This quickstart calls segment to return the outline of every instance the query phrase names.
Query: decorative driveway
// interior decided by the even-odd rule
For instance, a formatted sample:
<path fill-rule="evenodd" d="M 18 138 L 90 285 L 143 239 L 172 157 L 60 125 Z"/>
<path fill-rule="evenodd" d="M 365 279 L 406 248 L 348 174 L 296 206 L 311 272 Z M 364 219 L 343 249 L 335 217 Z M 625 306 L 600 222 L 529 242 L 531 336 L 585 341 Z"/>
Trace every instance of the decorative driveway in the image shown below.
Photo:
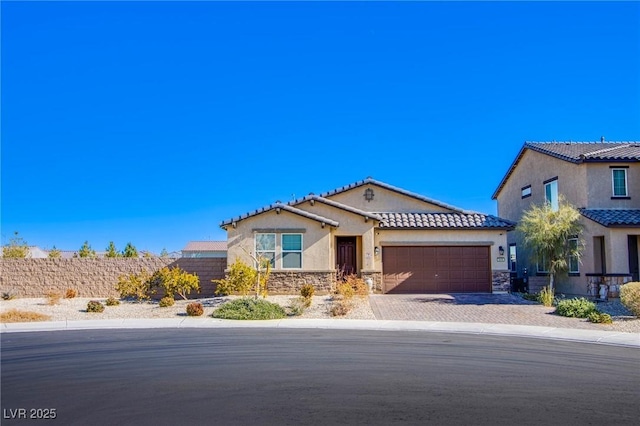
<path fill-rule="evenodd" d="M 616 321 L 613 325 L 597 324 L 591 323 L 584 319 L 562 317 L 553 313 L 555 308 L 528 301 L 518 296 L 510 294 L 421 294 L 401 295 L 375 294 L 369 296 L 372 309 L 377 320 L 392 320 L 454 322 L 495 323 L 598 330 L 635 331 L 640 321 L 627 316 L 628 312 L 617 302 L 597 305 L 601 311 L 610 313 Z"/>

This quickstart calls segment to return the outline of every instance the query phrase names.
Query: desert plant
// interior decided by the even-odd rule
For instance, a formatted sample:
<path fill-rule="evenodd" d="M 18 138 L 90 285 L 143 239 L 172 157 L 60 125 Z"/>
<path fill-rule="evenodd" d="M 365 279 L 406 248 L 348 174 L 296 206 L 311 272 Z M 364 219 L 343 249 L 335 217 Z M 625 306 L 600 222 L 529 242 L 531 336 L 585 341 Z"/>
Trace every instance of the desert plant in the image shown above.
<path fill-rule="evenodd" d="M 346 299 L 344 300 L 339 300 L 334 302 L 330 307 L 329 311 L 332 316 L 342 316 L 346 315 L 350 312 L 353 307 L 352 302 Z"/>
<path fill-rule="evenodd" d="M 596 307 L 594 303 L 584 298 L 575 298 L 571 299 L 568 299 L 558 302 L 556 309 L 556 314 L 567 317 L 583 318 L 587 318 L 592 312 L 597 312 Z"/>
<path fill-rule="evenodd" d="M 199 276 L 187 272 L 178 267 L 170 268 L 165 267 L 154 273 L 151 279 L 152 285 L 156 287 L 160 287 L 164 289 L 167 295 L 172 295 L 177 294 L 187 301 L 187 295 L 191 293 L 192 290 L 200 291 Z"/>
<path fill-rule="evenodd" d="M 520 294 L 523 299 L 531 301 L 540 302 L 540 298 L 539 294 L 535 293 L 522 293 Z"/>
<path fill-rule="evenodd" d="M 65 293 L 64 297 L 65 299 L 69 299 L 77 297 L 77 292 L 76 290 L 72 288 L 68 288 Z"/>
<path fill-rule="evenodd" d="M 164 296 L 159 302 L 159 306 L 162 307 L 169 307 L 174 305 L 175 303 L 175 298 L 174 300 L 173 296 Z"/>
<path fill-rule="evenodd" d="M 143 270 L 137 274 L 133 273 L 128 275 L 123 275 L 118 278 L 118 282 L 116 285 L 116 289 L 122 298 L 132 298 L 136 300 L 148 300 L 152 294 L 154 294 L 156 290 L 151 281 L 149 272 L 147 270 Z"/>
<path fill-rule="evenodd" d="M 588 314 L 587 318 L 589 322 L 596 323 L 610 324 L 614 322 L 613 321 L 610 315 L 606 313 L 598 312 L 600 311 L 595 311 Z"/>
<path fill-rule="evenodd" d="M 92 249 L 90 244 L 86 241 L 85 241 L 77 253 L 79 258 L 96 258 L 97 256 L 95 250 Z"/>
<path fill-rule="evenodd" d="M 121 257 L 121 255 L 117 250 L 115 245 L 113 241 L 110 241 L 108 247 L 106 248 L 106 252 L 105 257 L 108 258 L 116 258 Z"/>
<path fill-rule="evenodd" d="M 92 300 L 88 302 L 86 312 L 96 313 L 100 313 L 104 311 L 105 308 L 103 304 L 96 300 Z"/>
<path fill-rule="evenodd" d="M 369 293 L 369 288 L 364 280 L 356 275 L 352 274 L 346 277 L 346 281 L 353 289 L 355 295 L 360 296 L 367 296 Z"/>
<path fill-rule="evenodd" d="M 199 316 L 203 315 L 204 311 L 203 306 L 201 303 L 197 302 L 193 302 L 188 304 L 186 308 L 186 312 L 188 316 Z"/>
<path fill-rule="evenodd" d="M 309 284 L 306 284 L 302 286 L 300 293 L 305 307 L 307 307 L 311 306 L 311 305 L 315 291 L 315 289 L 313 285 Z"/>
<path fill-rule="evenodd" d="M 226 278 L 212 281 L 217 284 L 215 292 L 216 295 L 227 295 L 235 293 L 245 296 L 254 288 L 257 278 L 257 272 L 250 266 L 240 260 L 236 260 L 230 267 Z"/>
<path fill-rule="evenodd" d="M 539 292 L 538 295 L 538 301 L 544 305 L 544 306 L 549 307 L 553 306 L 554 300 L 554 291 L 548 286 L 541 288 L 540 294 Z"/>
<path fill-rule="evenodd" d="M 620 299 L 621 303 L 631 311 L 636 317 L 640 317 L 640 282 L 629 282 L 620 287 Z"/>
<path fill-rule="evenodd" d="M 257 320 L 280 319 L 286 317 L 286 311 L 280 305 L 261 299 L 247 297 L 243 297 L 224 304 L 214 311 L 213 317 L 225 319 L 246 320 Z"/>
<path fill-rule="evenodd" d="M 19 234 L 16 230 L 14 233 L 14 237 L 10 239 L 9 244 L 3 246 L 2 257 L 7 258 L 26 258 L 30 256 L 30 251 L 28 246 L 26 242 L 23 238 L 19 237 Z"/>
<path fill-rule="evenodd" d="M 108 306 L 116 306 L 120 304 L 120 302 L 118 299 L 111 297 L 110 297 L 106 300 L 105 304 Z"/>
<path fill-rule="evenodd" d="M 55 305 L 59 303 L 62 297 L 61 293 L 58 292 L 54 290 L 49 291 L 45 293 L 45 298 L 47 299 L 47 303 L 50 305 Z"/>
<path fill-rule="evenodd" d="M 50 319 L 50 316 L 49 316 L 35 312 L 27 311 L 22 311 L 15 309 L 10 309 L 10 310 L 0 313 L 0 322 L 5 323 L 33 322 L 40 321 L 45 321 Z"/>
<path fill-rule="evenodd" d="M 352 299 L 355 294 L 355 290 L 354 289 L 349 282 L 345 281 L 341 282 L 336 283 L 336 295 L 339 299 L 343 299 L 348 300 Z"/>
<path fill-rule="evenodd" d="M 296 298 L 292 299 L 287 307 L 287 311 L 288 315 L 293 316 L 299 316 L 303 314 L 306 308 L 310 306 L 310 299 L 301 296 Z"/>
<path fill-rule="evenodd" d="M 16 297 L 15 293 L 11 292 L 3 292 L 1 297 L 2 297 L 3 300 L 11 300 L 15 298 Z"/>
<path fill-rule="evenodd" d="M 48 254 L 48 258 L 57 259 L 61 258 L 62 256 L 62 254 L 60 250 L 55 247 L 55 244 L 51 250 L 50 250 Z"/>

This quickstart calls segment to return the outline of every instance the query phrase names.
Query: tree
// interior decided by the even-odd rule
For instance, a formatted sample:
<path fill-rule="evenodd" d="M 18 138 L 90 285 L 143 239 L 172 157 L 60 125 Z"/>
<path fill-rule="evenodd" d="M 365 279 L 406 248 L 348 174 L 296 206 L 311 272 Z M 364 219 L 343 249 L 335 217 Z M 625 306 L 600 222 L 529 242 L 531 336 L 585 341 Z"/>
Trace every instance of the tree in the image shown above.
<path fill-rule="evenodd" d="M 61 258 L 61 251 L 58 249 L 57 249 L 55 245 L 54 245 L 52 249 L 49 251 L 48 258 Z"/>
<path fill-rule="evenodd" d="M 549 290 L 554 293 L 554 279 L 556 275 L 567 271 L 570 258 L 580 259 L 584 247 L 584 243 L 581 238 L 582 232 L 582 226 L 580 222 L 580 212 L 561 196 L 558 201 L 558 208 L 554 210 L 553 206 L 549 202 L 539 206 L 534 204 L 529 210 L 525 211 L 516 230 L 522 234 L 524 245 L 532 251 L 538 262 L 544 262 L 549 273 Z M 577 240 L 577 244 L 571 242 L 570 240 Z"/>
<path fill-rule="evenodd" d="M 121 256 L 119 252 L 117 250 L 113 241 L 111 241 L 106 249 L 106 252 L 105 257 L 110 258 L 116 258 Z"/>
<path fill-rule="evenodd" d="M 151 287 L 163 287 L 167 295 L 172 297 L 176 294 L 180 295 L 185 301 L 192 290 L 200 291 L 199 276 L 187 272 L 178 267 L 171 268 L 165 267 L 154 273 L 151 279 Z"/>
<path fill-rule="evenodd" d="M 160 254 L 160 257 L 163 258 L 167 258 L 169 255 L 166 249 L 167 248 L 163 248 Z"/>
<path fill-rule="evenodd" d="M 137 258 L 138 254 L 137 249 L 133 246 L 131 242 L 128 242 L 124 249 L 122 253 L 123 257 L 130 258 Z"/>
<path fill-rule="evenodd" d="M 78 252 L 78 257 L 83 258 L 95 258 L 97 257 L 96 252 L 92 249 L 90 244 L 86 240 Z"/>
<path fill-rule="evenodd" d="M 14 231 L 14 237 L 10 239 L 9 243 L 3 247 L 3 258 L 26 258 L 30 256 L 30 251 L 28 246 L 26 242 L 23 238 L 19 237 L 18 231 Z"/>

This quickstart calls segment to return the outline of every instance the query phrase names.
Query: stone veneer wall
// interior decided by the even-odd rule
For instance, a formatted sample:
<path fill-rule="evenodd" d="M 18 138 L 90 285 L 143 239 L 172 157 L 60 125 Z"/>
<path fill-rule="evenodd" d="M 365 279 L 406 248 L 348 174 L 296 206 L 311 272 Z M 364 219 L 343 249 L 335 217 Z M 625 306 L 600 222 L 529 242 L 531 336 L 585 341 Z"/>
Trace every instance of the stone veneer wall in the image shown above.
<path fill-rule="evenodd" d="M 381 293 L 382 291 L 382 273 L 377 271 L 361 271 L 361 278 L 366 281 L 367 278 L 371 278 L 373 281 L 373 289 L 372 289 L 374 293 Z"/>
<path fill-rule="evenodd" d="M 607 286 L 607 298 L 619 298 L 620 288 L 624 284 L 632 281 L 633 277 L 630 275 L 588 275 L 587 294 L 590 296 L 598 298 L 600 293 L 600 286 Z"/>
<path fill-rule="evenodd" d="M 134 273 L 138 273 L 145 269 L 153 273 L 165 266 L 172 267 L 178 266 L 188 272 L 197 274 L 200 280 L 201 292 L 197 294 L 191 294 L 190 297 L 212 297 L 216 285 L 210 280 L 224 278 L 224 271 L 226 267 L 226 258 L 108 258 L 91 259 L 87 258 L 59 259 L 0 259 L 0 292 L 11 292 L 20 297 L 42 297 L 46 292 L 53 291 L 63 293 L 70 288 L 76 289 L 79 297 L 100 297 L 119 296 L 115 289 L 119 276 Z"/>
<path fill-rule="evenodd" d="M 492 271 L 492 293 L 501 292 L 506 292 L 510 291 L 511 287 L 510 278 L 510 271 Z"/>
<path fill-rule="evenodd" d="M 325 294 L 330 293 L 335 286 L 336 275 L 335 271 L 275 271 L 271 270 L 267 286 L 268 294 L 298 294 L 304 284 L 312 284 L 317 294 Z"/>

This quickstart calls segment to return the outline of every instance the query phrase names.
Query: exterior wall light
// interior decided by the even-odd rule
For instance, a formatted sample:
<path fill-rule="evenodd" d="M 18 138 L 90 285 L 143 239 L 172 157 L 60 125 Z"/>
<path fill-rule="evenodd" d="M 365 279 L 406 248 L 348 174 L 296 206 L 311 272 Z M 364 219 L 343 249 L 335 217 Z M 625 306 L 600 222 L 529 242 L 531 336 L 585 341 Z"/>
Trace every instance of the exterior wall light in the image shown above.
<path fill-rule="evenodd" d="M 501 246 L 499 246 L 498 251 L 499 251 L 499 255 L 502 256 L 504 255 L 505 251 L 503 247 Z"/>
<path fill-rule="evenodd" d="M 379 256 L 380 254 L 380 248 L 376 246 L 374 249 L 374 252 L 375 256 Z"/>

